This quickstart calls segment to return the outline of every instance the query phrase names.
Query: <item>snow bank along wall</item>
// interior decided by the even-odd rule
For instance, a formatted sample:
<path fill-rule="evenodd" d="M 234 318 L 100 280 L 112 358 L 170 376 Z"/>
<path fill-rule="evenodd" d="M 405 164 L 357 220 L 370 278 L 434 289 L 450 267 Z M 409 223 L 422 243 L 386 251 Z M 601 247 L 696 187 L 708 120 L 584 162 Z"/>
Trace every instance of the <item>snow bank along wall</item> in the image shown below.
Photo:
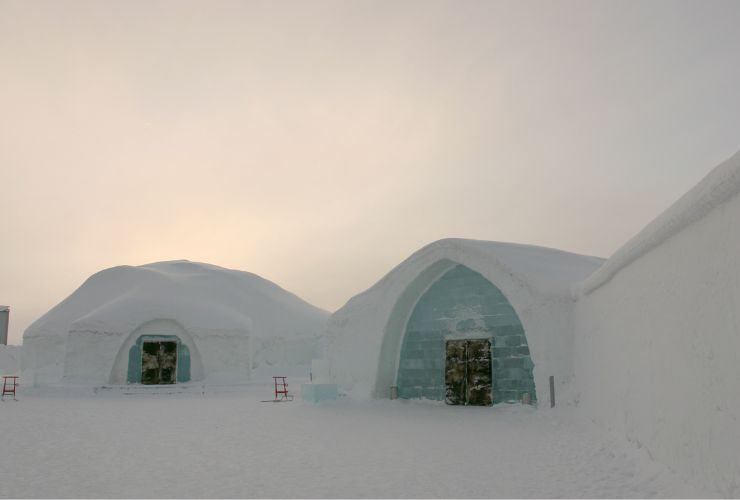
<path fill-rule="evenodd" d="M 601 264 L 602 260 L 539 247 L 457 239 L 448 239 L 433 243 L 415 253 L 367 291 L 355 297 L 331 317 L 328 326 L 329 354 L 335 378 L 341 390 L 355 397 L 389 398 L 394 390 L 400 398 L 445 399 L 447 363 L 446 353 L 451 341 L 484 340 L 489 342 L 492 380 L 491 394 L 493 403 L 518 400 L 528 393 L 532 400 L 546 398 L 548 376 L 553 375 L 564 384 L 572 376 L 572 315 L 574 303 L 569 284 L 585 278 Z"/>
<path fill-rule="evenodd" d="M 646 448 L 655 459 L 699 480 L 727 496 L 738 497 L 740 491 L 740 159 L 740 153 L 717 168 L 698 185 L 617 252 L 603 267 L 583 283 L 576 310 L 574 394 L 583 408 L 605 425 L 625 433 L 629 439 Z"/>
<path fill-rule="evenodd" d="M 215 384 L 248 381 L 252 369 L 262 365 L 294 366 L 310 364 L 311 359 L 320 356 L 327 313 L 305 302 L 274 284 L 253 274 L 184 261 L 158 263 L 135 267 L 124 266 L 108 269 L 94 275 L 69 297 L 29 327 L 24 334 L 23 355 L 23 377 L 34 385 L 69 383 L 88 385 L 138 383 L 177 383 L 206 380 Z"/>

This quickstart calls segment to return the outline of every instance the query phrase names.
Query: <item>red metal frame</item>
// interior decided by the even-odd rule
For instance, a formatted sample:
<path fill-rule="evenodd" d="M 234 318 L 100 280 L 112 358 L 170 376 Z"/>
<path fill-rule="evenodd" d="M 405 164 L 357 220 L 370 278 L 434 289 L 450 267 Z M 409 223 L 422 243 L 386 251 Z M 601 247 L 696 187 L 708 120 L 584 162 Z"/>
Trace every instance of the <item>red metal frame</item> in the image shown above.
<path fill-rule="evenodd" d="M 1 399 L 4 400 L 5 395 L 12 395 L 14 400 L 16 400 L 16 389 L 19 385 L 17 381 L 18 376 L 3 376 L 3 386 Z"/>
<path fill-rule="evenodd" d="M 287 377 L 283 376 L 273 376 L 275 389 L 275 400 L 283 399 L 292 400 L 293 396 L 288 394 L 288 385 L 286 381 Z"/>

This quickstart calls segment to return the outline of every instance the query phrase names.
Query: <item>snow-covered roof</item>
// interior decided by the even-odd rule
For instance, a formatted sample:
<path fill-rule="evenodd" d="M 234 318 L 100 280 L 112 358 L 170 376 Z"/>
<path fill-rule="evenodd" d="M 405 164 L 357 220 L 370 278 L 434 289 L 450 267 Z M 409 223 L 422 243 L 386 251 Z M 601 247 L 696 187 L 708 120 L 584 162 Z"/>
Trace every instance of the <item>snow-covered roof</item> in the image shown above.
<path fill-rule="evenodd" d="M 706 177 L 613 254 L 602 267 L 580 285 L 581 291 L 587 294 L 600 287 L 611 279 L 617 272 L 679 232 L 690 224 L 703 218 L 720 205 L 740 194 L 740 152 L 737 153 L 711 171 Z"/>
<path fill-rule="evenodd" d="M 175 319 L 188 329 L 215 332 L 250 332 L 259 337 L 322 334 L 329 313 L 313 306 L 275 284 L 252 273 L 222 268 L 214 265 L 184 261 L 170 261 L 137 266 L 119 266 L 100 271 L 92 276 L 71 295 L 36 321 L 25 331 L 24 338 L 63 335 L 72 330 L 81 331 L 122 333 L 131 331 L 147 321 L 158 319 Z"/>
<path fill-rule="evenodd" d="M 436 241 L 420 249 L 397 266 L 371 288 L 351 299 L 348 305 L 377 290 L 384 290 L 403 270 L 412 269 L 411 275 L 417 274 L 432 262 L 444 259 L 466 265 L 481 273 L 491 266 L 508 275 L 528 289 L 548 295 L 570 296 L 572 284 L 582 281 L 594 272 L 604 262 L 602 258 L 571 253 L 551 248 L 520 244 L 455 238 L 449 238 Z"/>
<path fill-rule="evenodd" d="M 510 300 L 517 301 L 518 296 L 564 299 L 571 300 L 573 296 L 572 286 L 576 283 L 582 281 L 602 265 L 605 259 L 577 254 L 549 248 L 527 245 L 477 240 L 451 238 L 436 241 L 420 249 L 394 268 L 372 287 L 350 299 L 345 305 L 333 314 L 329 326 L 330 331 L 343 328 L 342 324 L 350 318 L 367 326 L 372 323 L 372 328 L 383 328 L 397 302 L 418 277 L 429 274 L 424 280 L 428 281 L 456 264 L 462 264 L 481 274 L 501 289 Z"/>
<path fill-rule="evenodd" d="M 475 249 L 482 253 L 488 254 L 489 258 L 494 259 L 513 274 L 526 281 L 533 289 L 545 292 L 570 293 L 571 284 L 583 280 L 603 264 L 604 258 L 581 255 L 550 248 L 529 245 L 498 242 L 455 239 L 437 242 L 443 244 L 449 241 L 452 246 L 458 246 L 462 249 Z"/>

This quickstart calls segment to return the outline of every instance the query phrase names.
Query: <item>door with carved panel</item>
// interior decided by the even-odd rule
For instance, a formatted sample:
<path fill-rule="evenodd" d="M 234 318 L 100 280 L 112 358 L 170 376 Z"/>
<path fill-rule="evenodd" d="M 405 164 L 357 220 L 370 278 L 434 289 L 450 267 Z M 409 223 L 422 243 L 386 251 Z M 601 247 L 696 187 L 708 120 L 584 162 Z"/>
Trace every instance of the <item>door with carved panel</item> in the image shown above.
<path fill-rule="evenodd" d="M 446 369 L 445 373 L 446 395 L 446 403 L 452 405 L 463 405 L 490 406 L 492 402 L 492 369 L 490 339 L 466 339 L 464 340 L 449 340 L 446 344 Z"/>
<path fill-rule="evenodd" d="M 142 372 L 141 383 L 150 385 L 165 384 L 174 384 L 176 380 L 177 358 L 177 343 L 170 341 L 145 341 L 142 346 Z"/>

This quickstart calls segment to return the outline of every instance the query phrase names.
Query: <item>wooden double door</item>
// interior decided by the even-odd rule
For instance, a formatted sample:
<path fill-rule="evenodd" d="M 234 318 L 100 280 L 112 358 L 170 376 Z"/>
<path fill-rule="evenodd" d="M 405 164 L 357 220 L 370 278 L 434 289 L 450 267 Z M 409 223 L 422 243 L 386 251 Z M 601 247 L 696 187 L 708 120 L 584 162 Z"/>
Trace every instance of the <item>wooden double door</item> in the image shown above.
<path fill-rule="evenodd" d="M 177 342 L 173 341 L 144 341 L 142 347 L 142 361 L 141 365 L 142 369 L 141 383 L 150 385 L 155 384 L 176 384 L 177 358 Z"/>
<path fill-rule="evenodd" d="M 446 371 L 445 375 L 446 393 L 446 403 L 452 405 L 465 405 L 488 406 L 492 405 L 492 378 L 491 345 L 489 339 L 468 339 L 464 340 L 449 340 L 446 344 Z"/>

